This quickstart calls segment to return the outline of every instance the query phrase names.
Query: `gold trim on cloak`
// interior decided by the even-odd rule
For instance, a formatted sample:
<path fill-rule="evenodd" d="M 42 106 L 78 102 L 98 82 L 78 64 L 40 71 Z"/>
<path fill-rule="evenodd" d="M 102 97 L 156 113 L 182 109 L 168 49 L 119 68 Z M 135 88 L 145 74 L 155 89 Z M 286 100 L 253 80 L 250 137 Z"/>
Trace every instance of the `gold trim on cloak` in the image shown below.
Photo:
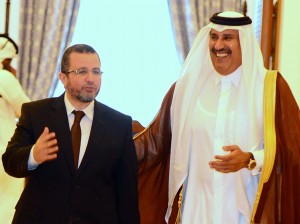
<path fill-rule="evenodd" d="M 264 125 L 264 160 L 260 179 L 256 196 L 254 203 L 251 220 L 251 224 L 255 224 L 254 220 L 255 216 L 261 196 L 264 184 L 268 181 L 272 172 L 275 160 L 276 152 L 276 142 L 275 119 L 275 112 L 276 94 L 276 90 L 277 70 L 267 70 L 266 76 L 264 82 L 264 98 L 263 103 Z"/>

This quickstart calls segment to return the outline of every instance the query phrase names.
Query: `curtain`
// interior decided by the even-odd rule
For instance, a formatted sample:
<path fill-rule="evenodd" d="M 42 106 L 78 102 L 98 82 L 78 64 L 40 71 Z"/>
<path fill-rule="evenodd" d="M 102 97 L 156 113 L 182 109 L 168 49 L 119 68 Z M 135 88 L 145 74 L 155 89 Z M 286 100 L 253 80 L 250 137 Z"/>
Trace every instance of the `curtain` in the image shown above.
<path fill-rule="evenodd" d="M 52 89 L 56 86 L 61 57 L 65 49 L 71 41 L 78 12 L 80 0 L 52 0 L 32 1 L 22 0 L 20 7 L 20 24 L 21 24 L 19 32 L 20 44 L 19 48 L 18 77 L 28 96 L 33 100 L 35 100 L 48 97 L 51 93 Z"/>
<path fill-rule="evenodd" d="M 196 36 L 201 28 L 209 23 L 209 18 L 215 13 L 223 11 L 232 11 L 243 12 L 243 0 L 184 0 L 168 0 L 169 5 L 169 9 L 173 26 L 173 32 L 180 61 L 182 63 L 185 59 Z"/>

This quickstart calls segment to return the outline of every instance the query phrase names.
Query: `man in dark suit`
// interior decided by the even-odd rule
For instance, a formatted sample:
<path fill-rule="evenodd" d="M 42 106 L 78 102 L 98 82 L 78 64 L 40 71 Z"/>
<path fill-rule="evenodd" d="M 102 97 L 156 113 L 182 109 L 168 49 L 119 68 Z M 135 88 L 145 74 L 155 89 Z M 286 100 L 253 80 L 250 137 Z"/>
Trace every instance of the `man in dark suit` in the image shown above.
<path fill-rule="evenodd" d="M 132 118 L 122 114 L 95 100 L 101 85 L 101 63 L 98 54 L 88 45 L 80 44 L 69 47 L 63 55 L 59 77 L 67 91 L 58 98 L 51 98 L 24 104 L 19 122 L 12 138 L 2 158 L 5 171 L 13 177 L 27 177 L 28 181 L 16 207 L 13 223 L 30 224 L 40 224 L 49 223 L 53 224 L 68 223 L 90 224 L 94 223 L 105 224 L 134 224 L 139 223 L 139 218 L 137 184 L 137 159 L 132 138 Z M 80 149 L 78 159 L 73 152 L 71 130 L 74 120 L 73 111 L 83 111 L 84 115 L 80 122 L 81 132 Z"/>

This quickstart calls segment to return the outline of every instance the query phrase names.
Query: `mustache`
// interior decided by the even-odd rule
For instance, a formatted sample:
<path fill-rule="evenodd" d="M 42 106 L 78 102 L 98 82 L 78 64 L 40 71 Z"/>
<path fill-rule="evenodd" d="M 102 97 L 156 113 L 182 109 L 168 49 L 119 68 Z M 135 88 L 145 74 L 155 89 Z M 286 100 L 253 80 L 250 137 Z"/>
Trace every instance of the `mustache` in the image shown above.
<path fill-rule="evenodd" d="M 212 50 L 212 52 L 216 54 L 219 53 L 224 53 L 231 54 L 232 53 L 231 49 L 227 48 L 223 48 L 218 50 L 213 47 Z"/>
<path fill-rule="evenodd" d="M 96 89 L 97 88 L 96 85 L 92 84 L 87 84 L 81 87 L 84 88 L 92 88 Z"/>

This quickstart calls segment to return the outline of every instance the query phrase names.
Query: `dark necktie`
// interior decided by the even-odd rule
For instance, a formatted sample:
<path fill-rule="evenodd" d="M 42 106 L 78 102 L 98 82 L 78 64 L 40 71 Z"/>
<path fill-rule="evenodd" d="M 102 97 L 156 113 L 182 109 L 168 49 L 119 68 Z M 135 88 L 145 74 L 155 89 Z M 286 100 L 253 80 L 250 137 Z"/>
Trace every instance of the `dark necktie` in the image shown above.
<path fill-rule="evenodd" d="M 72 144 L 74 159 L 75 170 L 76 169 L 78 168 L 78 162 L 80 147 L 81 137 L 81 133 L 80 122 L 82 118 L 85 114 L 83 111 L 73 111 L 74 115 L 75 115 L 74 122 L 71 129 Z"/>

